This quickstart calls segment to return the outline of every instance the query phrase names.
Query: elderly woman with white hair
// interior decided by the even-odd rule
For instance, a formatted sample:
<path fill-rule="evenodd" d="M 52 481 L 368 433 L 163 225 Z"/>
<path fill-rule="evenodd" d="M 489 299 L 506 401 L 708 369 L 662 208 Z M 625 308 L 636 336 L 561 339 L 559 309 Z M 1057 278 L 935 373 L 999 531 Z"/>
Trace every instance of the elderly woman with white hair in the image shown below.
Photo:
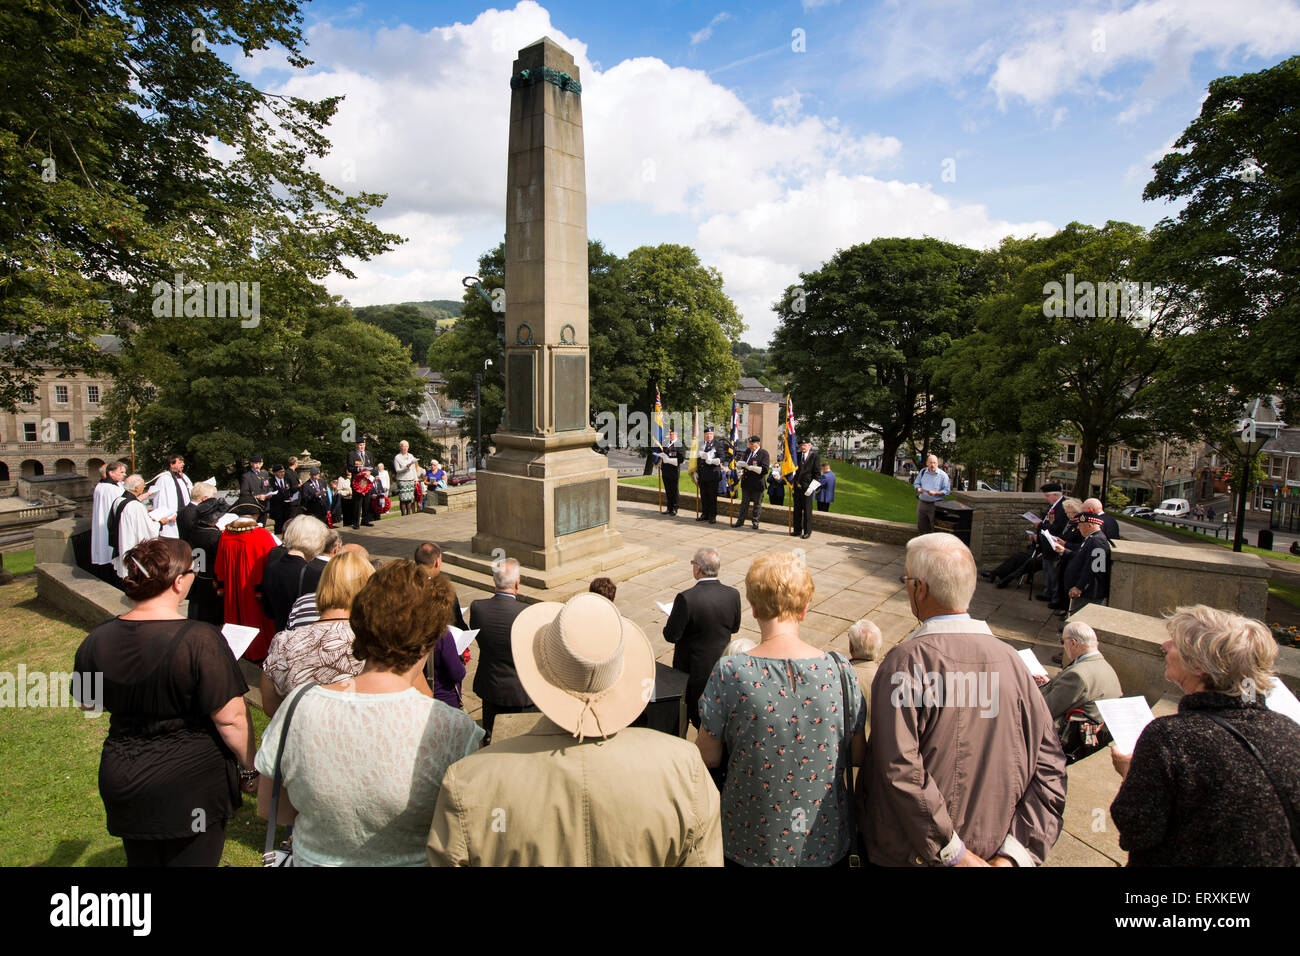
<path fill-rule="evenodd" d="M 1273 687 L 1277 643 L 1261 622 L 1201 605 L 1179 608 L 1167 619 L 1166 676 L 1184 691 L 1177 714 L 1153 720 L 1142 732 L 1131 758 L 1112 749 L 1113 762 L 1124 780 L 1110 809 L 1130 866 L 1300 866 L 1300 724 L 1266 706 L 1265 697 Z"/>
<path fill-rule="evenodd" d="M 303 594 L 314 592 L 324 570 L 324 565 L 314 559 L 324 551 L 329 531 L 325 523 L 310 515 L 301 515 L 288 522 L 283 535 L 284 553 L 277 559 L 269 560 L 261 582 L 262 603 L 267 614 L 274 622 L 276 632 L 286 630 L 292 605 Z"/>
<path fill-rule="evenodd" d="M 419 460 L 409 452 L 409 442 L 403 439 L 399 444 L 399 452 L 393 459 L 393 473 L 401 515 L 405 516 L 415 512 L 415 504 L 416 486 L 420 476 Z"/>

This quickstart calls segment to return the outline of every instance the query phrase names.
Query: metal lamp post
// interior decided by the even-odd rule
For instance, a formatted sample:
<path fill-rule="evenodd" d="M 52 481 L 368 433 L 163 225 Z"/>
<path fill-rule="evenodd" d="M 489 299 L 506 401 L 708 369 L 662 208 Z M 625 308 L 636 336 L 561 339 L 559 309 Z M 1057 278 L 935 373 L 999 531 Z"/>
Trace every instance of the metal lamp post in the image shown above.
<path fill-rule="evenodd" d="M 475 387 L 476 429 L 475 454 L 474 458 L 476 472 L 482 468 L 482 457 L 481 453 L 482 441 L 481 412 L 481 395 L 482 373 L 475 373 L 474 377 Z"/>
<path fill-rule="evenodd" d="M 1237 482 L 1238 504 L 1233 548 L 1234 552 L 1241 552 L 1243 543 L 1247 488 L 1248 480 L 1253 468 L 1254 459 L 1271 438 L 1259 434 L 1256 428 L 1256 422 L 1252 419 L 1244 419 L 1241 424 L 1241 428 L 1232 435 L 1233 443 L 1239 453 L 1241 466 Z"/>

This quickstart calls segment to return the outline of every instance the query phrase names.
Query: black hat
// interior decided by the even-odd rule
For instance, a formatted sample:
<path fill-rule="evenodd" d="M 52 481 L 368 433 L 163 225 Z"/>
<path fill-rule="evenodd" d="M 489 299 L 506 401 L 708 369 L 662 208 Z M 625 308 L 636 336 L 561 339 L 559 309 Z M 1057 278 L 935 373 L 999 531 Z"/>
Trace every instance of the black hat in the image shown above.
<path fill-rule="evenodd" d="M 272 467 L 272 472 L 279 472 L 285 470 L 285 465 L 281 464 L 277 464 Z"/>
<path fill-rule="evenodd" d="M 703 430 L 705 433 L 714 431 L 716 429 L 711 425 L 706 425 Z"/>
<path fill-rule="evenodd" d="M 1062 485 L 1058 482 L 1049 482 L 1042 485 L 1040 489 L 1042 493 L 1049 493 L 1054 492 L 1058 493 L 1062 492 Z"/>
<path fill-rule="evenodd" d="M 257 501 L 250 496 L 245 495 L 241 495 L 234 506 L 228 510 L 232 513 L 244 517 L 257 517 L 263 513 L 263 508 Z"/>
<path fill-rule="evenodd" d="M 250 458 L 250 464 L 256 462 L 262 462 L 264 459 L 262 453 L 254 453 Z"/>
<path fill-rule="evenodd" d="M 758 443 L 761 441 L 758 435 L 750 435 L 747 440 L 750 442 Z"/>
<path fill-rule="evenodd" d="M 309 469 L 309 474 L 313 476 L 319 475 L 320 471 L 319 467 L 313 466 Z"/>

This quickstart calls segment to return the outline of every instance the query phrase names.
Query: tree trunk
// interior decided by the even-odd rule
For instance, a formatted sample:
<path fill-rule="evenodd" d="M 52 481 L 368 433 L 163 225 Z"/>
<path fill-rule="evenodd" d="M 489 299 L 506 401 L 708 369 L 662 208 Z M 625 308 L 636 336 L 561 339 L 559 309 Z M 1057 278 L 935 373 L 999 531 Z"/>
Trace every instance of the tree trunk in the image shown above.
<path fill-rule="evenodd" d="M 898 439 L 886 436 L 882 436 L 882 456 L 880 466 L 880 473 L 892 475 L 894 471 L 897 451 L 901 442 Z"/>
<path fill-rule="evenodd" d="M 1080 458 L 1077 467 L 1073 491 L 1073 496 L 1082 500 L 1091 496 L 1091 476 L 1098 450 L 1098 442 L 1091 436 L 1085 435 L 1081 437 L 1080 450 Z"/>
<path fill-rule="evenodd" d="M 1022 492 L 1032 492 L 1037 490 L 1035 486 L 1038 472 L 1041 466 L 1041 458 L 1037 453 L 1026 455 L 1026 473 L 1022 485 Z"/>

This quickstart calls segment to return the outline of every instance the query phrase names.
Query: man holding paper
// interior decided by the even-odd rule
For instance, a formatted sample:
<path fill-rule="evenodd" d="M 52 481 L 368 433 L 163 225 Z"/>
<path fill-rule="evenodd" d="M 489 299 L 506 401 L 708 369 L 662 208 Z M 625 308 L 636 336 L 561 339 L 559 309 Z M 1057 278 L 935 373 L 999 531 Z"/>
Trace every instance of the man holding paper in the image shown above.
<path fill-rule="evenodd" d="M 686 455 L 685 448 L 678 439 L 675 429 L 669 429 L 667 444 L 657 451 L 656 457 L 661 469 L 661 475 L 665 493 L 666 515 L 676 515 L 678 510 L 680 465 L 685 461 Z"/>
<path fill-rule="evenodd" d="M 793 500 L 793 529 L 791 533 L 805 539 L 811 536 L 811 521 L 814 501 L 813 496 L 820 485 L 820 459 L 818 454 L 812 447 L 811 442 L 807 437 L 800 439 L 798 465 L 793 478 L 794 495 Z"/>
<path fill-rule="evenodd" d="M 490 742 L 496 715 L 503 713 L 535 712 L 536 708 L 520 682 L 512 654 L 511 631 L 515 620 L 525 607 L 518 599 L 520 564 L 516 559 L 506 558 L 494 564 L 492 571 L 495 592 L 491 598 L 476 600 L 470 604 L 470 629 L 478 629 L 479 660 L 472 688 L 483 704 L 482 723 L 486 735 L 484 745 Z"/>
<path fill-rule="evenodd" d="M 747 448 L 743 460 L 738 458 L 738 464 L 741 471 L 741 486 L 742 498 L 739 517 L 732 527 L 739 528 L 744 526 L 747 516 L 751 516 L 753 530 L 758 530 L 766 475 L 770 465 L 770 457 L 768 452 L 760 447 L 759 435 L 750 435 L 747 441 Z"/>
<path fill-rule="evenodd" d="M 721 445 L 714 442 L 714 428 L 709 424 L 704 430 L 704 443 L 699 452 L 696 474 L 701 511 L 696 520 L 716 524 L 718 484 L 722 474 L 721 465 Z"/>
<path fill-rule="evenodd" d="M 919 534 L 927 534 L 933 531 L 933 525 L 936 503 L 943 500 L 951 491 L 951 483 L 948 475 L 939 469 L 938 457 L 932 454 L 927 457 L 926 468 L 918 472 L 913 482 L 918 497 L 917 524 Z"/>

